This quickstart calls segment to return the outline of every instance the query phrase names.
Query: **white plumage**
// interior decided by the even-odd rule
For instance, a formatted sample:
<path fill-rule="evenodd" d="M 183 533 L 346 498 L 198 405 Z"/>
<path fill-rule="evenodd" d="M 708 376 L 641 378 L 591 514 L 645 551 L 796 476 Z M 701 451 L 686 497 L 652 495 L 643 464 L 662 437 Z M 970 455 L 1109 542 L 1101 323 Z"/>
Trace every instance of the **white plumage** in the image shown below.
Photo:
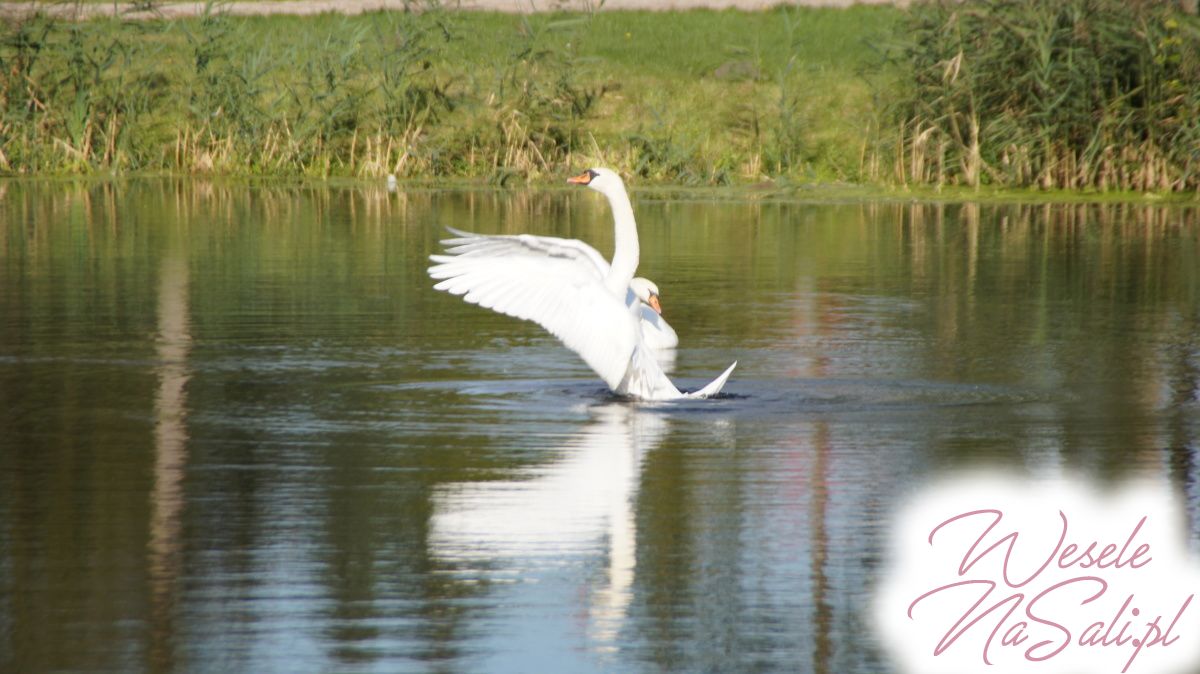
<path fill-rule="evenodd" d="M 592 169 L 570 182 L 587 185 L 606 195 L 613 209 L 616 245 L 611 266 L 593 247 L 579 240 L 527 235 L 488 236 L 450 230 L 456 237 L 443 242 L 447 254 L 431 256 L 430 276 L 436 280 L 435 289 L 462 296 L 465 301 L 541 325 L 580 355 L 615 393 L 649 401 L 708 397 L 720 391 L 736 363 L 710 384 L 695 393 L 683 394 L 672 384 L 654 358 L 640 324 L 641 302 L 626 303 L 639 255 L 636 224 L 621 178 L 608 169 Z"/>
<path fill-rule="evenodd" d="M 670 357 L 662 352 L 677 347 L 679 342 L 677 333 L 662 316 L 658 287 L 650 280 L 638 277 L 632 280 L 626 299 L 626 305 L 636 310 L 644 343 L 649 347 L 659 352 L 660 364 L 663 357 Z"/>

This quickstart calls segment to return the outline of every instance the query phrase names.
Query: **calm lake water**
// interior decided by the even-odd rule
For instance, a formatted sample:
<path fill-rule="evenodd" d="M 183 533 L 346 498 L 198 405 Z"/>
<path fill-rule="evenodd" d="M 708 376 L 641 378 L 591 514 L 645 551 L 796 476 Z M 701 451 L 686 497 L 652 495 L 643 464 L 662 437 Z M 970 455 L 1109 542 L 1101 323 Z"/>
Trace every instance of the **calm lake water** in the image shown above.
<path fill-rule="evenodd" d="M 583 238 L 608 255 L 613 237 L 606 203 L 592 192 L 386 191 L 376 188 L 223 186 L 199 182 L 148 181 L 123 183 L 0 183 L 0 672 L 794 671 L 868 674 L 893 670 L 873 633 L 869 609 L 893 513 L 904 495 L 949 470 L 984 463 L 1030 474 L 1079 473 L 1105 480 L 1148 474 L 1170 482 L 1187 504 L 1193 543 L 1200 539 L 1200 216 L 1195 208 L 1116 205 L 1010 205 L 802 202 L 633 195 L 644 246 L 640 272 L 660 284 L 665 313 L 682 338 L 672 374 L 685 388 L 704 384 L 735 359 L 740 363 L 722 399 L 650 406 L 615 401 L 580 360 L 535 326 L 493 314 L 433 290 L 424 270 L 446 224 L 487 233 L 524 232 Z"/>

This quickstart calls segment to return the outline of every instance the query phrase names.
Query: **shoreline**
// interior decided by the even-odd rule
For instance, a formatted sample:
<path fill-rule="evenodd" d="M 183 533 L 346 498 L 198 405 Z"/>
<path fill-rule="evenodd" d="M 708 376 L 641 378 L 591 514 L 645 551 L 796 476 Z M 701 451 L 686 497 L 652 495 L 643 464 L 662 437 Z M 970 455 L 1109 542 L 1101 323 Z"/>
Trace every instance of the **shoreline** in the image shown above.
<path fill-rule="evenodd" d="M 906 188 L 881 184 L 844 182 L 791 183 L 786 181 L 737 182 L 726 185 L 691 185 L 636 178 L 627 185 L 632 196 L 648 200 L 670 199 L 686 201 L 731 201 L 766 203 L 856 204 L 860 203 L 1013 205 L 1060 206 L 1124 206 L 1189 209 L 1200 207 L 1200 196 L 1189 192 L 1175 193 L 1054 189 L 1050 190 L 1010 187 L 927 186 Z M 270 189 L 319 188 L 389 191 L 385 178 L 335 175 L 327 176 L 211 174 L 136 172 L 120 174 L 100 174 L 0 175 L 0 198 L 10 184 L 47 183 L 115 184 L 129 181 L 206 182 L 214 186 L 251 186 Z M 420 177 L 399 178 L 397 192 L 456 191 L 508 192 L 536 192 L 572 190 L 563 177 L 541 178 L 502 185 L 483 177 Z"/>

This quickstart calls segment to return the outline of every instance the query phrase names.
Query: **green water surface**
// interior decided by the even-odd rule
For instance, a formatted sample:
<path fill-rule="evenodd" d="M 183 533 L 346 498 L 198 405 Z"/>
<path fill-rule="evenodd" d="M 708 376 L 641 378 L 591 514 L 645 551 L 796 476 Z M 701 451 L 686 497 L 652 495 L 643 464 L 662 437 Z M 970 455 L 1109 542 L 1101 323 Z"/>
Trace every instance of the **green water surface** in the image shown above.
<path fill-rule="evenodd" d="M 891 671 L 871 629 L 870 600 L 887 543 L 889 520 L 904 493 L 949 470 L 986 463 L 1026 474 L 1065 472 L 1108 480 L 1143 474 L 1165 479 L 1187 503 L 1193 542 L 1200 538 L 1200 216 L 1185 206 L 772 201 L 633 195 L 642 237 L 641 273 L 659 283 L 666 315 L 682 339 L 670 368 L 682 387 L 698 387 L 736 359 L 740 364 L 721 399 L 651 407 L 613 399 L 581 361 L 542 330 L 433 291 L 424 269 L 446 225 L 488 233 L 521 232 L 583 238 L 608 256 L 612 238 L 608 209 L 599 195 L 581 191 L 401 190 L 359 186 L 255 186 L 148 180 L 117 183 L 0 182 L 0 671 L 302 672 Z"/>

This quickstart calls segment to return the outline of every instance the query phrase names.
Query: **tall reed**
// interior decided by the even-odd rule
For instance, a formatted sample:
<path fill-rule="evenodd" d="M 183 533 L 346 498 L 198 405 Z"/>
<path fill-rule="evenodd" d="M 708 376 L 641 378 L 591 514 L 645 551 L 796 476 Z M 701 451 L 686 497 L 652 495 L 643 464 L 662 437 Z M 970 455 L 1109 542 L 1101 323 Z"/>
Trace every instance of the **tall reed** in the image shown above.
<path fill-rule="evenodd" d="M 903 59 L 909 75 L 896 106 L 894 126 L 880 134 L 880 150 L 893 153 L 892 176 L 898 181 L 936 184 L 1034 186 L 1046 189 L 1077 189 L 1200 192 L 1200 21 L 1178 11 L 1176 2 L 1107 0 L 970 0 L 955 2 L 944 1 L 915 4 L 909 14 Z"/>
<path fill-rule="evenodd" d="M 15 172 L 112 170 L 141 168 L 147 137 L 131 132 L 156 103 L 155 80 L 141 67 L 153 47 L 142 42 L 143 26 L 106 20 L 86 23 L 63 22 L 47 16 L 38 15 L 11 23 L 0 35 L 0 171 Z"/>

